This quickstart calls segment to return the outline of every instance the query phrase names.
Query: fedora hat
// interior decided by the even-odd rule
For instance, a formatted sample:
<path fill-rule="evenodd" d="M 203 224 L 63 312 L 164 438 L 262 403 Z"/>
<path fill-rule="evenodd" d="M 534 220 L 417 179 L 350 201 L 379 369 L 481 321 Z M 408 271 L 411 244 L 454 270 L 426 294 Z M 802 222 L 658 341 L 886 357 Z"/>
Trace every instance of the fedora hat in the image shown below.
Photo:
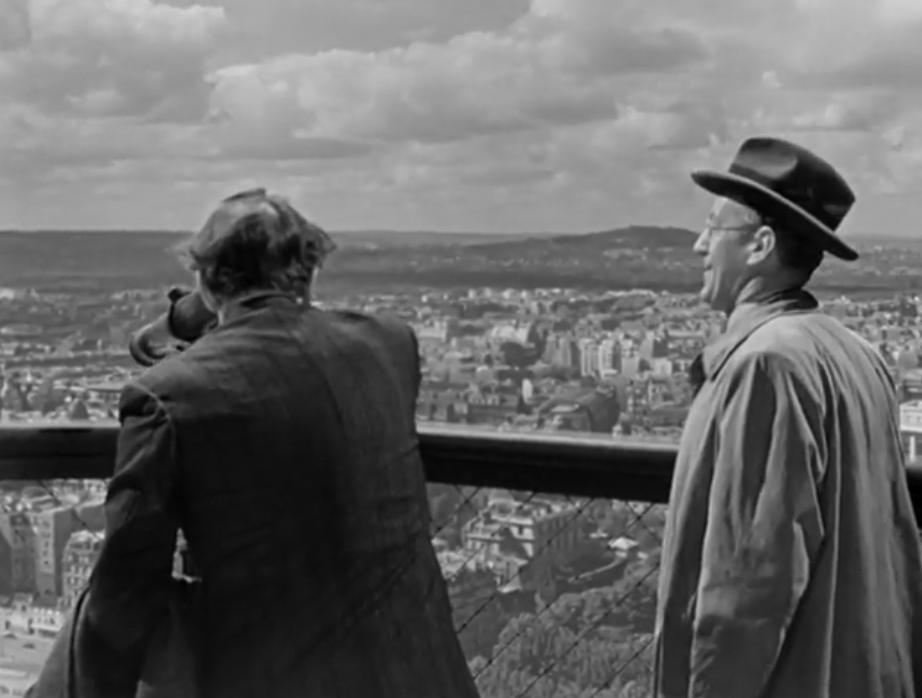
<path fill-rule="evenodd" d="M 783 231 L 811 238 L 826 251 L 839 258 L 852 261 L 858 258 L 858 253 L 840 239 L 835 232 L 855 201 L 855 195 L 843 178 L 829 163 L 803 147 L 778 138 L 756 137 L 744 141 L 726 172 L 704 170 L 692 172 L 692 180 L 710 193 L 748 206 L 772 221 L 776 221 Z"/>

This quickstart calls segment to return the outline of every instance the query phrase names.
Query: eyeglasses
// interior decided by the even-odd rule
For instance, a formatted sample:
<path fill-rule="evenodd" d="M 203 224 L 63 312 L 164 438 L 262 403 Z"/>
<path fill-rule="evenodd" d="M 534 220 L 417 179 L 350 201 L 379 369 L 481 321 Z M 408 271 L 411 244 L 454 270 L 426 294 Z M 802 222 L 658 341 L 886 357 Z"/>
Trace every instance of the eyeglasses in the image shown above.
<path fill-rule="evenodd" d="M 733 232 L 752 231 L 764 226 L 772 226 L 773 222 L 769 217 L 762 217 L 757 221 L 733 226 L 716 224 L 712 222 L 706 223 L 702 231 L 703 234 L 709 235 L 715 232 Z"/>

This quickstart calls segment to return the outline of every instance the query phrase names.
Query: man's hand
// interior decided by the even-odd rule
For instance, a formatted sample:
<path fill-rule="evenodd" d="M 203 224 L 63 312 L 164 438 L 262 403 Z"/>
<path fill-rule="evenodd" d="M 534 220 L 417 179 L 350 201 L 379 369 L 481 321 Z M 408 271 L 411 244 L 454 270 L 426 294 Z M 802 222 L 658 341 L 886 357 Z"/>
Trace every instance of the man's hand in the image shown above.
<path fill-rule="evenodd" d="M 167 329 L 164 316 L 144 326 L 133 335 L 129 342 L 129 350 L 132 357 L 138 364 L 147 367 L 154 365 L 171 354 L 185 350 L 190 344 L 172 336 Z"/>

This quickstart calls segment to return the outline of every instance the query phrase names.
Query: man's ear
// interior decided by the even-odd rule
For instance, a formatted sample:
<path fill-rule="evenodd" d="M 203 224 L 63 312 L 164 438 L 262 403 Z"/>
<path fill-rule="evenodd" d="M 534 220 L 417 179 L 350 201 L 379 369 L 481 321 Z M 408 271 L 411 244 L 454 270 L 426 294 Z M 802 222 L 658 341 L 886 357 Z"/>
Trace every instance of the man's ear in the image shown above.
<path fill-rule="evenodd" d="M 748 246 L 749 250 L 749 256 L 748 260 L 749 264 L 757 264 L 762 262 L 769 257 L 776 247 L 777 240 L 775 231 L 769 226 L 763 225 L 753 232 Z"/>
<path fill-rule="evenodd" d="M 220 305 L 214 295 L 207 287 L 203 279 L 201 271 L 196 271 L 196 288 L 204 304 L 209 311 L 216 314 L 220 310 Z"/>

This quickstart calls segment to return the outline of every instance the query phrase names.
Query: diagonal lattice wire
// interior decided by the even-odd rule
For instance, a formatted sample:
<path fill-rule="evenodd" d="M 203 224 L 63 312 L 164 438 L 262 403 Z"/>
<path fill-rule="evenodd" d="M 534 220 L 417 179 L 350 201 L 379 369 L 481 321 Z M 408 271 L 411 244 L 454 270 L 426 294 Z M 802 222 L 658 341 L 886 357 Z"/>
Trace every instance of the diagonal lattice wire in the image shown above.
<path fill-rule="evenodd" d="M 581 632 L 577 636 L 564 650 L 561 654 L 556 657 L 515 696 L 515 698 L 523 698 L 539 681 L 545 677 L 584 640 L 587 635 L 598 628 L 604 619 L 610 616 L 614 610 L 620 607 L 624 601 L 637 591 L 653 574 L 659 570 L 659 563 L 652 566 L 640 579 L 613 604 L 609 610 L 602 614 L 591 624 Z M 616 671 L 602 686 L 610 685 L 630 663 L 634 658 L 633 656 L 628 662 L 620 666 Z"/>
<path fill-rule="evenodd" d="M 579 507 L 575 514 L 565 522 L 563 526 L 551 536 L 548 537 L 544 546 L 534 552 L 532 557 L 536 557 L 545 550 L 549 548 L 552 542 L 569 530 L 570 525 L 576 522 L 591 501 L 589 499 L 586 504 Z M 456 631 L 459 634 L 465 630 L 481 613 L 497 599 L 501 592 L 497 590 L 480 606 L 474 611 Z M 537 492 L 532 492 L 524 502 L 526 503 L 536 496 Z M 476 554 L 469 559 L 473 559 Z"/>
<path fill-rule="evenodd" d="M 89 530 L 92 528 L 86 520 L 82 518 L 78 510 L 78 506 L 64 501 L 60 498 L 54 490 L 52 485 L 45 480 L 37 480 L 36 483 L 40 488 L 50 496 L 58 507 L 62 507 L 68 510 L 72 516 L 84 530 Z"/>
<path fill-rule="evenodd" d="M 352 615 L 348 615 L 341 619 L 341 623 L 345 624 L 350 621 L 357 614 L 354 610 Z M 375 590 L 378 593 L 386 593 L 389 584 L 385 583 Z M 350 584 L 357 578 L 365 573 L 365 570 L 357 570 L 355 574 L 349 582 Z M 466 567 L 469 562 L 480 553 L 475 553 L 463 561 L 462 567 Z M 536 496 L 537 492 L 532 492 L 521 503 L 527 503 Z M 485 488 L 476 488 L 469 498 L 472 498 Z M 457 512 L 464 503 L 464 502 L 456 508 Z M 390 583 L 393 584 L 393 579 Z"/>
<path fill-rule="evenodd" d="M 631 532 L 636 524 L 642 524 L 646 530 L 650 531 L 649 527 L 644 523 L 643 518 L 650 510 L 654 506 L 652 503 L 645 507 L 644 511 L 638 514 L 631 508 L 629 508 L 634 518 L 622 529 L 622 534 L 627 534 Z M 592 503 L 590 499 L 576 514 L 561 531 L 562 534 L 568 525 L 578 518 L 587 507 Z M 550 608 L 550 604 L 536 614 L 535 618 L 538 618 Z M 497 596 L 495 593 L 488 602 L 492 602 Z M 553 536 L 548 542 L 552 541 L 557 536 Z M 463 630 L 463 626 L 459 631 Z"/>
<path fill-rule="evenodd" d="M 639 514 L 629 502 L 627 508 L 633 518 L 624 528 L 623 533 L 629 533 L 638 524 L 645 530 L 659 543 L 661 542 L 658 536 L 646 523 L 645 518 L 656 505 L 652 503 L 645 503 L 642 510 Z"/>
<path fill-rule="evenodd" d="M 639 523 L 644 529 L 657 543 L 662 544 L 662 541 L 658 533 L 649 527 L 646 522 L 645 518 L 657 505 L 651 502 L 647 503 L 643 503 L 643 511 L 639 514 L 637 514 L 632 502 L 628 502 L 627 505 L 628 509 L 634 517 L 634 521 Z"/>
<path fill-rule="evenodd" d="M 501 646 L 495 649 L 492 655 L 478 671 L 474 676 L 475 680 L 481 675 L 520 637 L 528 630 L 527 626 L 523 625 L 521 629 L 510 638 Z M 634 520 L 624 527 L 623 533 L 627 533 L 631 531 L 636 523 L 641 522 L 643 517 L 654 505 L 651 502 L 639 516 L 630 506 L 629 508 L 634 516 Z M 543 615 L 551 610 L 553 604 L 548 604 L 536 614 L 534 616 L 534 620 L 540 619 Z M 483 608 L 494 600 L 497 595 L 493 595 L 475 614 L 480 612 Z M 577 516 L 593 501 L 588 499 Z M 615 607 L 623 601 L 623 598 L 615 604 Z M 602 615 L 604 619 L 610 612 Z M 634 587 L 630 593 L 631 593 L 639 587 Z M 457 631 L 460 633 L 464 626 Z M 474 618 L 472 617 L 468 622 Z"/>
<path fill-rule="evenodd" d="M 479 549 L 474 551 L 462 560 L 462 562 L 458 569 L 466 568 L 481 552 Z M 526 504 L 530 502 L 537 494 L 536 492 L 531 492 L 526 499 L 522 500 L 522 504 Z"/>
<path fill-rule="evenodd" d="M 455 516 L 461 509 L 472 501 L 484 488 L 477 487 L 456 507 L 452 516 Z M 346 586 L 350 585 L 367 572 L 363 569 L 358 569 L 349 577 L 345 584 Z M 438 536 L 447 526 L 451 520 L 451 516 L 449 519 L 440 526 L 435 533 L 429 536 L 429 541 Z M 376 591 L 381 592 L 385 590 L 386 585 L 382 585 L 382 587 Z M 467 565 L 473 557 L 464 561 L 463 566 Z M 455 488 L 461 490 L 456 484 Z"/>
<path fill-rule="evenodd" d="M 468 495 L 464 497 L 451 515 L 447 517 L 430 537 L 433 539 L 437 537 L 452 523 L 452 519 L 467 506 L 471 504 L 473 500 L 484 488 L 477 487 Z M 462 488 L 455 484 L 455 488 L 458 492 L 462 492 Z"/>

